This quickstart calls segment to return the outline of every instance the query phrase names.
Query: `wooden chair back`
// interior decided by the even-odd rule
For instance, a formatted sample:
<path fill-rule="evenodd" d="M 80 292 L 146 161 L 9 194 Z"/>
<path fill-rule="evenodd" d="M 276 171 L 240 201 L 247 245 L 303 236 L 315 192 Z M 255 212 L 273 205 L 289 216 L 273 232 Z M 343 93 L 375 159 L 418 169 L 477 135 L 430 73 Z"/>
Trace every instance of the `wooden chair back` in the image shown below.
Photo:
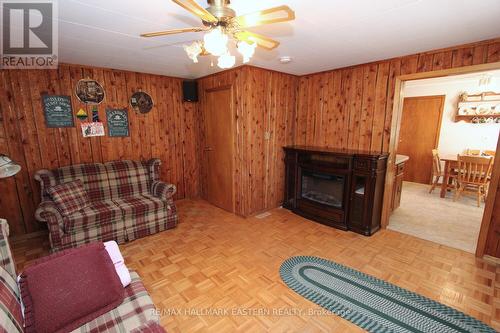
<path fill-rule="evenodd" d="M 478 149 L 467 149 L 467 154 L 465 155 L 479 156 L 480 154 L 480 150 Z"/>
<path fill-rule="evenodd" d="M 441 168 L 441 164 L 438 151 L 437 149 L 433 149 L 432 151 L 433 159 L 433 169 L 432 171 L 433 175 L 440 175 L 442 170 Z"/>
<path fill-rule="evenodd" d="M 484 157 L 468 156 L 464 156 L 458 155 L 458 182 L 463 184 L 476 185 L 484 185 L 488 182 L 491 175 L 493 162 L 493 158 Z"/>

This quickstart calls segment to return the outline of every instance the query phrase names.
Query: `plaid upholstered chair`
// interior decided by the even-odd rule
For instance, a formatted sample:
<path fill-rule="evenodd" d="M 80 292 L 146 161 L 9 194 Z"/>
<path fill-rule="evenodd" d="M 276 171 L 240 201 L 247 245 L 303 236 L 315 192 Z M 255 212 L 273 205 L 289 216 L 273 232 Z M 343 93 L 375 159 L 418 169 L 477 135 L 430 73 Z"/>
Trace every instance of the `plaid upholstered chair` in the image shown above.
<path fill-rule="evenodd" d="M 159 326 L 159 312 L 155 307 L 138 274 L 130 271 L 132 280 L 130 285 L 123 289 L 125 294 L 124 300 L 119 306 L 78 328 L 75 332 L 164 332 L 163 328 Z M 24 331 L 20 300 L 21 296 L 19 288 L 16 280 L 17 275 L 8 240 L 9 230 L 8 225 L 6 220 L 0 219 L 0 295 L 0 332 L 19 333 Z"/>
<path fill-rule="evenodd" d="M 63 167 L 53 170 L 40 170 L 35 175 L 35 179 L 40 183 L 42 200 L 36 212 L 37 220 L 48 224 L 51 251 L 57 251 L 97 240 L 105 241 L 112 240 L 122 243 L 169 229 L 177 225 L 178 218 L 173 198 L 176 191 L 175 185 L 165 183 L 159 180 L 160 159 L 153 159 L 146 162 L 128 161 L 115 161 L 102 164 L 98 163 L 74 165 Z"/>

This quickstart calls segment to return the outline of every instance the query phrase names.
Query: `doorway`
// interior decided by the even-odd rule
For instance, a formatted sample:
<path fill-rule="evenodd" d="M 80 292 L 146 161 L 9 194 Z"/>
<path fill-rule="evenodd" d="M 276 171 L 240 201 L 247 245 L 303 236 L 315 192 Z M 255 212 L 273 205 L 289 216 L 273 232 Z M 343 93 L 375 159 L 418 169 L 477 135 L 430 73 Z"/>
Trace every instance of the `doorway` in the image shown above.
<path fill-rule="evenodd" d="M 235 213 L 234 176 L 234 134 L 235 120 L 233 106 L 233 97 L 232 88 L 229 86 L 206 90 L 205 95 L 206 101 L 204 110 L 206 141 L 204 152 L 207 171 L 207 198 L 210 203 L 227 211 Z"/>
<path fill-rule="evenodd" d="M 401 155 L 418 155 L 418 149 L 423 141 L 430 142 L 435 135 L 437 126 L 438 137 L 433 148 L 442 155 L 441 164 L 445 164 L 444 160 L 454 160 L 459 155 L 477 155 L 484 157 L 496 155 L 499 129 L 498 116 L 496 106 L 491 106 L 491 114 L 478 110 L 478 114 L 456 117 L 458 110 L 458 99 L 468 95 L 478 94 L 477 101 L 487 100 L 491 91 L 500 92 L 500 79 L 487 80 L 490 85 L 482 86 L 477 82 L 482 82 L 500 67 L 499 63 L 433 72 L 413 74 L 399 77 L 396 84 L 396 97 L 394 106 L 390 148 L 391 156 L 386 179 L 382 225 L 390 229 L 398 229 L 390 227 L 393 214 L 394 198 L 398 197 L 397 178 L 401 179 L 401 207 L 412 203 L 414 216 L 412 217 L 407 209 L 404 216 L 398 219 L 421 221 L 435 219 L 434 223 L 427 226 L 417 225 L 415 229 L 422 228 L 412 235 L 470 252 L 474 252 L 479 256 L 483 255 L 485 235 L 477 236 L 481 233 L 487 233 L 490 221 L 498 183 L 499 163 L 494 163 L 493 172 L 489 177 L 489 190 L 485 199 L 478 208 L 476 197 L 464 197 L 454 202 L 455 192 L 453 188 L 444 187 L 442 176 L 437 189 L 431 193 L 430 176 L 416 176 L 411 167 L 424 169 L 428 175 L 432 173 L 432 167 L 417 166 L 422 159 L 417 157 L 418 162 L 408 168 L 409 174 L 403 178 L 400 173 L 402 169 L 396 165 L 396 160 L 403 161 Z M 433 80 L 445 82 L 459 81 L 464 78 L 475 81 L 475 89 L 466 88 L 456 95 L 456 99 L 451 103 L 448 95 L 445 101 L 445 106 L 441 120 L 447 122 L 442 124 L 430 123 L 429 130 L 422 138 L 416 129 L 420 121 L 416 119 L 405 124 L 405 117 L 409 110 L 417 109 L 416 102 L 406 98 L 418 99 L 424 96 L 430 98 L 434 96 L 438 105 L 438 95 L 445 95 L 442 91 L 429 89 L 420 95 L 405 94 L 405 89 L 421 81 L 429 81 Z M 472 236 L 472 243 L 464 247 L 464 239 L 440 233 L 440 227 L 446 230 L 446 218 L 450 221 L 448 229 L 452 231 L 462 228 L 463 235 Z M 427 146 L 427 164 L 434 159 L 431 150 Z M 450 117 L 450 103 L 454 107 L 452 119 Z M 399 229 L 398 231 L 413 234 L 407 230 Z M 477 239 L 482 239 L 476 248 Z M 468 142 L 466 146 L 462 146 L 464 141 Z M 409 140 L 409 144 L 405 145 L 405 140 Z M 492 95 L 491 100 L 497 100 Z M 470 131 L 475 131 L 473 137 Z M 402 138 L 403 144 L 399 145 Z M 451 186 L 454 180 L 450 180 Z M 499 74 L 498 70 L 494 75 Z"/>

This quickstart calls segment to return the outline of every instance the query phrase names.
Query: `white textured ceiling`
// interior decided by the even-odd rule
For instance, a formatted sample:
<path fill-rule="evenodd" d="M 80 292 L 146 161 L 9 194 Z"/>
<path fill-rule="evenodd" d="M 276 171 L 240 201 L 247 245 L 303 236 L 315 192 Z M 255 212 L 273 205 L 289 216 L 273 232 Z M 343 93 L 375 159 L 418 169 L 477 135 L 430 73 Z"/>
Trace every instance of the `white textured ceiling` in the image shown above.
<path fill-rule="evenodd" d="M 258 49 L 250 64 L 270 69 L 299 75 L 357 64 L 492 38 L 500 37 L 500 0 L 282 0 L 232 0 L 232 6 L 238 14 L 242 14 L 283 4 L 289 5 L 296 13 L 296 20 L 289 23 L 281 23 L 249 29 L 255 32 L 267 35 L 281 42 L 280 47 L 272 51 Z M 197 65 L 192 63 L 183 52 L 182 43 L 202 38 L 202 33 L 190 33 L 146 39 L 138 37 L 140 33 L 166 29 L 199 26 L 201 21 L 169 0 L 59 0 L 59 58 L 61 62 L 96 66 L 190 78 L 196 78 L 218 71 L 218 67 L 210 67 L 210 57 L 202 57 Z M 291 56 L 294 61 L 285 65 L 279 63 L 279 56 Z M 199 0 L 200 5 L 207 7 L 206 0 Z M 239 56 L 236 64 L 242 64 Z"/>

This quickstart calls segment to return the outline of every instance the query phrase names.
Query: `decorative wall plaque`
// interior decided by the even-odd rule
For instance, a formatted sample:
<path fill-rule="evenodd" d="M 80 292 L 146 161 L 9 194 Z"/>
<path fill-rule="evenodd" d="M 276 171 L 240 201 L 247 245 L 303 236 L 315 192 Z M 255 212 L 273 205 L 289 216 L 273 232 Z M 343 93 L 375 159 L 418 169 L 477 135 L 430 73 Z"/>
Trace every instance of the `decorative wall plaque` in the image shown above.
<path fill-rule="evenodd" d="M 108 132 L 109 137 L 129 137 L 129 128 L 128 113 L 126 109 L 107 109 L 106 113 Z"/>
<path fill-rule="evenodd" d="M 45 115 L 46 122 L 46 126 L 50 128 L 70 127 L 74 127 L 74 121 L 72 109 L 70 96 L 43 95 L 42 98 L 43 107 Z"/>
<path fill-rule="evenodd" d="M 83 79 L 78 81 L 75 91 L 76 95 L 81 102 L 88 104 L 100 104 L 104 99 L 104 90 L 102 86 L 96 81 L 91 79 Z"/>
<path fill-rule="evenodd" d="M 136 112 L 145 114 L 146 113 L 150 112 L 154 104 L 152 99 L 150 95 L 145 92 L 139 91 L 133 94 L 130 99 L 130 104 L 131 106 Z"/>
<path fill-rule="evenodd" d="M 103 123 L 99 122 L 84 122 L 86 123 L 81 123 L 81 125 L 82 133 L 83 137 L 105 136 Z"/>

